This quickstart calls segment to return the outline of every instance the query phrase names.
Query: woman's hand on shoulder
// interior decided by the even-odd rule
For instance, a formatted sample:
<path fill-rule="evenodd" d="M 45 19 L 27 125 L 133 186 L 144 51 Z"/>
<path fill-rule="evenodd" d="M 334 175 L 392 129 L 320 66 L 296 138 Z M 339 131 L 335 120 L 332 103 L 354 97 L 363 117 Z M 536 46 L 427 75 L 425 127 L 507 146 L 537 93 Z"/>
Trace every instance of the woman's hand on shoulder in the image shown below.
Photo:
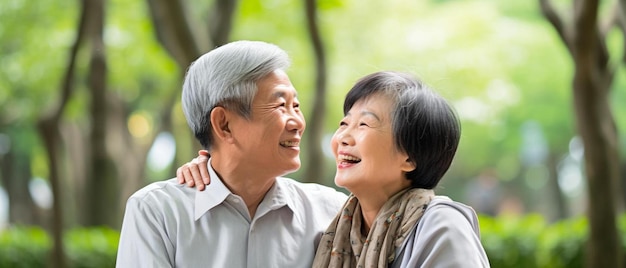
<path fill-rule="evenodd" d="M 208 151 L 204 150 L 200 150 L 198 153 L 198 157 L 195 158 L 178 168 L 176 173 L 179 184 L 186 184 L 190 187 L 198 186 L 197 187 L 199 191 L 203 191 L 206 185 L 210 184 L 210 178 L 207 165 L 210 155 Z"/>

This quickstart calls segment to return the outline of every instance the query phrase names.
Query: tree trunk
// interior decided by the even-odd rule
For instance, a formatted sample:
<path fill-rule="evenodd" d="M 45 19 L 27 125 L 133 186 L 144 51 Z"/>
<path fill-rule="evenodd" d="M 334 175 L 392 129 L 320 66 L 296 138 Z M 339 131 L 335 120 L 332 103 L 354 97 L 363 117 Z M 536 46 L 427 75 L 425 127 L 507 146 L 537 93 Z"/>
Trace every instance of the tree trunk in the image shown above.
<path fill-rule="evenodd" d="M 226 44 L 229 40 L 230 32 L 231 34 L 233 17 L 238 1 L 236 0 L 216 0 L 212 9 L 212 16 L 208 19 L 210 19 L 209 26 L 211 40 L 211 44 L 216 47 Z"/>
<path fill-rule="evenodd" d="M 60 149 L 60 144 L 61 140 L 58 128 L 59 124 L 59 117 L 54 116 L 48 119 L 43 119 L 39 121 L 39 131 L 47 150 L 47 154 L 51 187 L 53 195 L 53 220 L 52 225 L 53 247 L 51 254 L 51 261 L 52 267 L 62 268 L 66 266 L 66 259 L 63 244 L 63 201 L 61 197 L 62 182 L 59 167 L 59 159 L 63 159 Z"/>
<path fill-rule="evenodd" d="M 60 89 L 60 98 L 56 106 L 51 111 L 46 111 L 41 114 L 38 123 L 38 130 L 46 148 L 49 171 L 49 179 L 51 186 L 53 197 L 53 215 L 52 226 L 53 248 L 51 252 L 51 259 L 50 263 L 52 267 L 66 267 L 67 262 L 63 245 L 63 201 L 61 191 L 63 189 L 60 170 L 59 159 L 64 159 L 60 149 L 63 141 L 59 132 L 60 119 L 73 91 L 73 81 L 77 55 L 84 38 L 90 16 L 88 13 L 90 2 L 89 0 L 83 0 L 80 20 L 77 26 L 77 32 L 75 41 L 71 48 L 65 72 Z"/>
<path fill-rule="evenodd" d="M 584 144 L 585 171 L 588 188 L 588 215 L 590 229 L 586 253 L 586 263 L 588 267 L 622 267 L 623 259 L 621 243 L 616 220 L 617 204 L 622 204 L 621 197 L 618 193 L 620 186 L 618 142 L 616 126 L 610 108 L 608 99 L 610 87 L 613 81 L 614 71 L 610 65 L 608 51 L 605 42 L 606 34 L 609 30 L 599 31 L 598 19 L 599 0 L 584 0 L 574 1 L 574 14 L 572 24 L 566 24 L 556 12 L 549 0 L 540 0 L 540 5 L 544 15 L 554 27 L 569 51 L 574 61 L 575 67 L 573 82 L 573 91 L 577 130 Z M 621 13 L 622 19 L 625 14 Z"/>
<path fill-rule="evenodd" d="M 315 0 L 305 0 L 305 9 L 307 21 L 307 26 L 315 58 L 316 73 L 314 101 L 310 117 L 308 121 L 308 129 L 307 134 L 308 148 L 306 169 L 304 173 L 304 180 L 314 182 L 323 183 L 323 177 L 325 173 L 324 157 L 321 145 L 324 132 L 324 123 L 326 116 L 326 57 L 323 44 L 318 25 L 317 18 L 317 9 Z"/>
<path fill-rule="evenodd" d="M 210 14 L 208 26 L 193 24 L 189 23 L 191 17 L 186 12 L 184 1 L 176 0 L 147 0 L 155 30 L 157 38 L 170 55 L 177 63 L 181 72 L 181 80 L 190 64 L 202 54 L 215 47 L 223 44 L 227 42 L 231 31 L 234 14 L 238 1 L 234 0 L 216 0 L 209 14 Z M 179 101 L 180 91 L 173 91 L 170 101 L 164 101 L 164 113 L 161 114 L 161 122 L 163 122 L 160 131 L 168 130 L 172 130 L 171 108 L 178 99 Z M 177 151 L 171 173 L 174 174 L 178 166 L 178 158 L 183 158 L 182 162 L 186 162 L 187 157 L 182 146 L 178 145 Z M 195 139 L 188 129 L 187 131 L 188 135 L 181 135 L 185 137 L 192 137 L 192 145 L 184 148 L 190 148 L 197 147 L 198 143 L 193 141 Z M 191 33 L 208 32 L 207 40 L 198 40 L 198 36 Z"/>
<path fill-rule="evenodd" d="M 616 184 L 614 179 L 618 174 L 616 134 L 612 126 L 612 118 L 606 95 L 600 92 L 606 92 L 606 88 L 599 88 L 593 84 L 593 78 L 589 70 L 585 71 L 582 67 L 577 67 L 574 82 L 574 98 L 578 131 L 583 141 L 584 147 L 585 171 L 588 183 L 588 196 L 589 200 L 588 215 L 590 223 L 590 234 L 587 246 L 587 267 L 621 267 L 621 242 L 619 233 L 616 226 L 615 192 Z"/>
<path fill-rule="evenodd" d="M 588 183 L 588 196 L 589 200 L 588 215 L 590 223 L 590 230 L 586 257 L 587 267 L 622 267 L 622 257 L 621 242 L 616 223 L 616 196 L 617 182 L 619 177 L 616 130 L 608 100 L 608 90 L 612 82 L 612 76 L 607 68 L 602 41 L 598 41 L 597 22 L 597 11 L 599 3 L 595 0 L 581 2 L 579 15 L 575 25 L 574 41 L 571 45 L 575 64 L 575 72 L 573 82 L 574 100 L 577 128 L 584 146 L 585 171 Z"/>
<path fill-rule="evenodd" d="M 147 0 L 157 37 L 159 41 L 177 63 L 181 70 L 186 70 L 190 63 L 196 59 L 200 54 L 200 46 L 198 41 L 194 37 L 193 33 L 195 32 L 192 28 L 187 19 L 188 15 L 185 11 L 184 1 L 178 0 Z"/>
<path fill-rule="evenodd" d="M 86 209 L 86 202 L 88 194 L 84 191 L 87 175 L 88 164 L 90 160 L 85 149 L 89 147 L 87 137 L 84 132 L 84 126 L 79 122 L 64 122 L 58 127 L 61 134 L 62 143 L 64 146 L 65 163 L 71 163 L 71 165 L 67 165 L 67 169 L 64 174 L 64 192 L 69 194 L 63 194 L 64 216 L 64 228 L 71 228 L 75 226 L 84 224 L 84 217 L 81 213 Z"/>
<path fill-rule="evenodd" d="M 32 175 L 30 171 L 30 156 L 24 154 L 19 150 L 14 150 L 12 147 L 7 154 L 0 157 L 2 184 L 7 194 L 9 204 L 9 214 L 8 223 L 22 225 L 44 225 L 44 228 L 48 229 L 52 226 L 46 226 L 47 221 L 39 220 L 43 211 L 36 206 L 30 194 L 28 185 Z M 11 141 L 12 145 L 15 142 Z"/>
<path fill-rule="evenodd" d="M 90 114 L 91 118 L 90 147 L 89 155 L 90 159 L 90 175 L 86 178 L 87 208 L 85 215 L 87 216 L 86 223 L 91 226 L 104 225 L 114 227 L 118 225 L 119 220 L 117 211 L 119 188 L 117 184 L 115 166 L 107 151 L 106 142 L 107 109 L 106 84 L 107 68 L 105 56 L 105 46 L 103 42 L 105 14 L 105 0 L 91 0 L 90 11 L 92 23 L 88 33 L 91 44 L 90 54 L 91 54 L 88 85 L 91 96 Z"/>

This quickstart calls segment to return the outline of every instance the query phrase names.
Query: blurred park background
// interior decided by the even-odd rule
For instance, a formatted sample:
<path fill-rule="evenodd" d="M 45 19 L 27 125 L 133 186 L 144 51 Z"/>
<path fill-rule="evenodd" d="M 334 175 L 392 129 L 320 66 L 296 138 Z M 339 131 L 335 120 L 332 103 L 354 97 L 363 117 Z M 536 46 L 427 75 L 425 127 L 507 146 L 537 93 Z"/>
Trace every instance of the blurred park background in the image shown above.
<path fill-rule="evenodd" d="M 624 267 L 623 255 L 626 250 L 626 219 L 623 214 L 626 173 L 626 138 L 625 7 L 616 1 L 558 0 L 511 1 L 505 0 L 316 0 L 291 1 L 273 0 L 108 0 L 57 1 L 0 0 L 0 267 L 112 267 L 126 198 L 148 183 L 174 177 L 176 168 L 194 157 L 200 147 L 189 130 L 180 107 L 181 82 L 186 69 L 196 57 L 226 42 L 243 39 L 262 40 L 280 45 L 294 60 L 288 73 L 297 90 L 308 125 L 302 152 L 303 168 L 289 176 L 297 180 L 334 186 L 334 162 L 328 149 L 329 140 L 341 117 L 343 97 L 357 79 L 372 72 L 382 70 L 410 71 L 452 102 L 462 119 L 462 137 L 457 157 L 436 192 L 473 206 L 481 217 L 482 239 L 493 267 Z"/>

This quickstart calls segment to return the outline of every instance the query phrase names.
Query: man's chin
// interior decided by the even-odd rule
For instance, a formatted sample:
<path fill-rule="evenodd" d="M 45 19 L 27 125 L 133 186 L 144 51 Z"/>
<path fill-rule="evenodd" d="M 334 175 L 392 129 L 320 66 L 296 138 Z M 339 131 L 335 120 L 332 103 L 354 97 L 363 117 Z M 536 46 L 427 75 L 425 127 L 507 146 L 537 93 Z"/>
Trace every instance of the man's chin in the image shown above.
<path fill-rule="evenodd" d="M 295 172 L 299 170 L 301 166 L 301 163 L 298 161 L 299 162 L 295 163 L 291 166 L 285 168 L 285 171 L 283 175 L 289 174 Z"/>

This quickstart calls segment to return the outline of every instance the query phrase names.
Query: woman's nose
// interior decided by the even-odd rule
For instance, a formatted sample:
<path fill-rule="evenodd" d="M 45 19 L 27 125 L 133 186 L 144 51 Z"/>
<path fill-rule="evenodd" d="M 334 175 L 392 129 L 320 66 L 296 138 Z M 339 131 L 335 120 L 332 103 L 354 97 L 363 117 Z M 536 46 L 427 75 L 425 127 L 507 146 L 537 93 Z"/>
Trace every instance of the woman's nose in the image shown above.
<path fill-rule="evenodd" d="M 349 130 L 347 129 L 345 129 L 337 133 L 337 140 L 340 144 L 345 146 L 354 144 L 354 140 Z"/>

